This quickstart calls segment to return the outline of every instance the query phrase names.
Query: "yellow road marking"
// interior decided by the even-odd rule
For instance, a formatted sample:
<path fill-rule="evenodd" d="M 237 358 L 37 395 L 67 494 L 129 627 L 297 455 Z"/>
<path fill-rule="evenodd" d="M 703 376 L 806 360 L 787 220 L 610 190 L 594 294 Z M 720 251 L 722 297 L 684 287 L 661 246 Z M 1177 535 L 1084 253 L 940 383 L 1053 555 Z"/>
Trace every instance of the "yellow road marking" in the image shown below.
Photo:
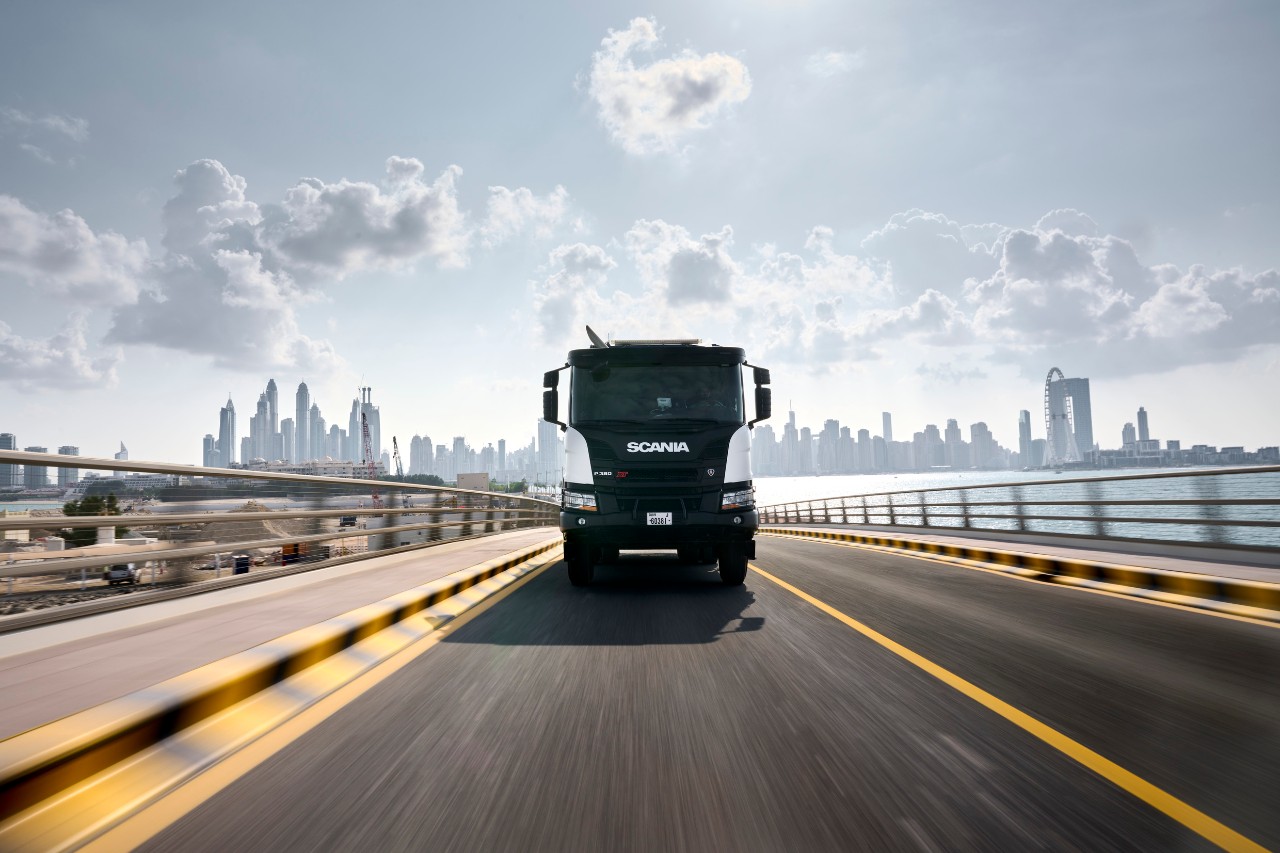
<path fill-rule="evenodd" d="M 135 849 L 236 781 L 405 666 L 558 562 L 557 558 L 545 563 L 364 674 L 308 707 L 300 713 L 102 834 L 80 849 L 94 853 Z"/>
<path fill-rule="evenodd" d="M 760 534 L 795 541 L 807 541 L 853 549 L 867 550 L 981 572 L 1029 583 L 1044 585 L 1045 581 L 1013 572 L 990 568 L 971 558 L 943 556 L 886 546 L 773 533 Z M 1243 615 L 1168 601 L 1164 601 L 1143 595 L 1130 594 L 1069 583 L 1053 583 L 1054 587 L 1117 598 L 1124 600 L 1180 610 L 1186 612 L 1253 624 L 1280 630 L 1280 623 Z M 1038 570 L 1028 568 L 1019 570 L 1034 574 L 1041 574 Z M 1116 566 L 1120 568 L 1137 568 L 1141 567 Z"/>
<path fill-rule="evenodd" d="M 750 563 L 751 570 L 816 607 L 881 646 L 1004 718 L 1035 737 L 1212 842 L 1227 850 L 1267 852 L 1262 846 L 1122 767 L 988 692 L 785 581 Z"/>

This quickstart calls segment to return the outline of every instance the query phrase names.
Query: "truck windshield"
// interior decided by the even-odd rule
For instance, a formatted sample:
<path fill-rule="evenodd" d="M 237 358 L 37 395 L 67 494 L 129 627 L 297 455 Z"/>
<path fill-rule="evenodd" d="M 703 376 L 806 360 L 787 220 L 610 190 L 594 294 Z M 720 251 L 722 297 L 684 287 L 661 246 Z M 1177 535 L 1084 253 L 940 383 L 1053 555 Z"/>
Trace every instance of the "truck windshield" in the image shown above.
<path fill-rule="evenodd" d="M 743 401 L 741 371 L 738 365 L 620 365 L 572 368 L 570 415 L 572 424 L 643 423 L 693 421 L 721 424 L 743 424 Z"/>

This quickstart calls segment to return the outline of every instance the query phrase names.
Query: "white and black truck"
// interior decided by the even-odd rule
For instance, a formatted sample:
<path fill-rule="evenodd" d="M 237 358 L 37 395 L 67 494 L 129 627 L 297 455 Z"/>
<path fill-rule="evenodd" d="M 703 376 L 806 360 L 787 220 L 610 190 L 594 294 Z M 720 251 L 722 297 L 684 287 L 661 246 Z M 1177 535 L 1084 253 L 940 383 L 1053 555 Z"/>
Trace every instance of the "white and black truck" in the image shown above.
<path fill-rule="evenodd" d="M 722 582 L 736 586 L 744 582 L 758 524 L 750 464 L 750 429 L 771 414 L 769 371 L 747 364 L 743 348 L 700 345 L 699 340 L 642 340 L 605 342 L 588 328 L 592 347 L 570 351 L 565 366 L 544 374 L 544 419 L 564 431 L 565 461 L 560 519 L 569 578 L 576 587 L 590 584 L 596 563 L 615 561 L 620 550 L 676 550 L 681 560 L 691 563 L 717 561 Z M 743 379 L 749 367 L 754 384 L 754 418 L 747 420 Z M 562 371 L 568 371 L 567 422 L 560 420 L 558 392 Z"/>

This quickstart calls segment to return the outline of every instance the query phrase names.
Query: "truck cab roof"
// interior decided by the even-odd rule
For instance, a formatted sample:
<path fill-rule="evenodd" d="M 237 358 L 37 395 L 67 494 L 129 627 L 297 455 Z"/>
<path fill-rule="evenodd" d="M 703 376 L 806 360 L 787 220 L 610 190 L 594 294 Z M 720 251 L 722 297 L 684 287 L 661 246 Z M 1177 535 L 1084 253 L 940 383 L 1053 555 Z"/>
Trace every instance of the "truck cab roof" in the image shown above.
<path fill-rule="evenodd" d="M 744 364 L 746 360 L 745 351 L 737 347 L 701 346 L 693 344 L 662 341 L 664 342 L 629 342 L 625 345 L 571 350 L 568 355 L 568 365 L 575 367 L 596 367 L 607 363 L 617 365 L 643 364 L 700 365 L 723 365 Z"/>

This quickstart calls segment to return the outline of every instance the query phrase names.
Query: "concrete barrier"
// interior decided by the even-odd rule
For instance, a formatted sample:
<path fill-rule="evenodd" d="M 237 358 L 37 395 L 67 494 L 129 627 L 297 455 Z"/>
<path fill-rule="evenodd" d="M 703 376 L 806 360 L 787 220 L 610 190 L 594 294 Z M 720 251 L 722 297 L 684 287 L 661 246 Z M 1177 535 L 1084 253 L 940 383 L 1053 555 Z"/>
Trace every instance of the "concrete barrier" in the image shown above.
<path fill-rule="evenodd" d="M 1272 621 L 1280 621 L 1280 584 L 1098 562 L 1089 560 L 946 543 L 893 536 L 872 536 L 841 531 L 761 527 L 758 532 L 765 534 L 800 537 L 890 548 L 948 558 L 978 562 L 995 569 L 1051 582 L 1105 589 L 1109 591 Z"/>
<path fill-rule="evenodd" d="M 0 741 L 0 822 L 169 737 L 405 619 L 561 545 L 558 538 L 529 547 L 365 606 L 120 698 Z"/>

